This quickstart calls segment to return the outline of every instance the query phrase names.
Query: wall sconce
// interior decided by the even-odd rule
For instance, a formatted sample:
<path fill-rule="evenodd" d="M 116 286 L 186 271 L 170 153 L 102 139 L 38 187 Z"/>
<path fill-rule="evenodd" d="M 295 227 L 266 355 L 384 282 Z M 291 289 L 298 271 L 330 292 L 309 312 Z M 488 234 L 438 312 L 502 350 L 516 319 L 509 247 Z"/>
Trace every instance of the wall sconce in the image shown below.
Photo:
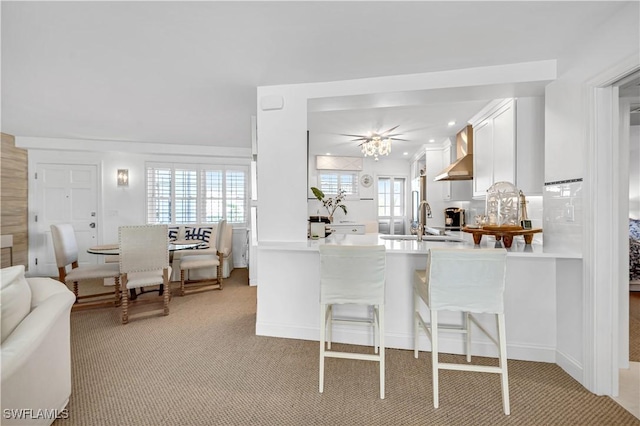
<path fill-rule="evenodd" d="M 117 185 L 120 186 L 128 186 L 129 182 L 129 180 L 128 169 L 118 169 L 117 172 Z"/>

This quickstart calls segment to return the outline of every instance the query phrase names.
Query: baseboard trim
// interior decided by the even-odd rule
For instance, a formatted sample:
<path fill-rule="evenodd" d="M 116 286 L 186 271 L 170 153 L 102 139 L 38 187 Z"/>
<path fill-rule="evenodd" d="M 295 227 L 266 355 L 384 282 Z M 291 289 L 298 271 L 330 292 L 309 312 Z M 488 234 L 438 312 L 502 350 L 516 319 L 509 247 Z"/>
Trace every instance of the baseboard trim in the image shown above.
<path fill-rule="evenodd" d="M 256 334 L 261 336 L 318 341 L 319 337 L 319 327 L 309 325 L 292 327 L 292 326 L 266 322 L 256 322 Z M 552 363 L 556 363 L 556 352 L 554 348 L 516 344 L 507 344 L 507 359 Z M 338 343 L 346 343 L 360 345 L 373 345 L 373 339 L 371 330 L 364 327 L 360 327 L 336 325 L 333 331 L 332 341 Z M 385 335 L 385 347 L 393 349 L 413 350 L 413 335 L 402 333 L 387 333 Z M 441 353 L 464 354 L 464 344 L 461 337 L 457 339 L 442 335 L 440 341 Z M 498 357 L 497 349 L 493 343 L 486 341 L 480 341 L 472 340 L 472 356 Z M 426 352 L 431 350 L 430 340 L 423 334 L 419 337 L 419 351 Z"/>
<path fill-rule="evenodd" d="M 560 351 L 556 351 L 556 364 L 558 365 L 573 378 L 577 381 L 584 386 L 584 370 L 582 364 L 580 363 L 572 357 Z"/>

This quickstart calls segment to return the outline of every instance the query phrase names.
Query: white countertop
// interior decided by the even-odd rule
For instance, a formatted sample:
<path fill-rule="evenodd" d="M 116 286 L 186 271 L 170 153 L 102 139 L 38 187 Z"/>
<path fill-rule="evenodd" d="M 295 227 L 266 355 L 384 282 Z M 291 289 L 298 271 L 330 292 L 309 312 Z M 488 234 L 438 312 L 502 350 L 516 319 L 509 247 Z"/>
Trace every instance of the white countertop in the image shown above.
<path fill-rule="evenodd" d="M 319 245 L 326 244 L 355 245 L 384 245 L 389 254 L 426 254 L 429 248 L 436 247 L 465 248 L 472 248 L 477 247 L 488 248 L 496 246 L 495 237 L 484 235 L 479 246 L 474 245 L 471 234 L 451 231 L 450 235 L 462 238 L 465 242 L 443 242 L 407 240 L 387 240 L 380 238 L 381 234 L 366 234 L 362 235 L 342 234 L 335 234 L 325 238 L 300 242 L 258 242 L 258 250 L 299 251 L 317 251 Z M 507 249 L 509 257 L 543 257 L 577 259 L 581 259 L 582 255 L 578 253 L 558 253 L 546 252 L 542 244 L 534 239 L 533 243 L 529 245 L 525 244 L 523 238 L 515 237 L 511 247 Z"/>

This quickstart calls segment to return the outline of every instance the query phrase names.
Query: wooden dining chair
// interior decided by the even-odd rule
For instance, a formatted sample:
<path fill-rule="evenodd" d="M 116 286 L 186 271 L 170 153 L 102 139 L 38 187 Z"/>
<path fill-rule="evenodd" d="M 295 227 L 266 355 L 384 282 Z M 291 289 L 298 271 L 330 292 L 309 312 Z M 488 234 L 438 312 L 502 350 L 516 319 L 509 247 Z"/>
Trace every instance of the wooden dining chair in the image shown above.
<path fill-rule="evenodd" d="M 180 262 L 180 296 L 191 293 L 204 291 L 214 289 L 218 289 L 222 290 L 222 273 L 224 257 L 224 252 L 220 245 L 227 227 L 226 220 L 221 220 L 218 224 L 216 228 L 215 246 L 216 254 L 198 254 L 197 251 L 191 255 L 182 255 Z M 198 269 L 208 269 L 216 271 L 215 278 L 198 280 L 188 280 L 189 271 Z"/>
<path fill-rule="evenodd" d="M 140 296 L 136 298 L 135 303 L 139 304 L 151 302 L 162 303 L 163 309 L 163 315 L 169 315 L 170 292 L 169 279 L 171 268 L 169 264 L 168 229 L 167 225 L 144 225 L 142 226 L 120 226 L 119 231 L 119 270 L 122 276 L 123 291 L 122 296 L 122 323 L 127 324 L 129 320 L 129 299 L 128 290 L 139 289 L 145 287 L 158 286 L 158 297 L 150 298 Z"/>
<path fill-rule="evenodd" d="M 117 264 L 78 265 L 78 247 L 73 228 L 71 224 L 55 224 L 50 226 L 55 256 L 59 275 L 59 281 L 73 286 L 73 292 L 76 298 L 73 309 L 110 306 L 120 306 L 120 271 Z M 79 283 L 84 281 L 101 279 L 103 280 L 113 278 L 114 291 L 91 294 L 79 294 Z M 110 285 L 111 281 L 109 279 L 104 285 Z M 111 298 L 105 299 L 110 294 Z"/>

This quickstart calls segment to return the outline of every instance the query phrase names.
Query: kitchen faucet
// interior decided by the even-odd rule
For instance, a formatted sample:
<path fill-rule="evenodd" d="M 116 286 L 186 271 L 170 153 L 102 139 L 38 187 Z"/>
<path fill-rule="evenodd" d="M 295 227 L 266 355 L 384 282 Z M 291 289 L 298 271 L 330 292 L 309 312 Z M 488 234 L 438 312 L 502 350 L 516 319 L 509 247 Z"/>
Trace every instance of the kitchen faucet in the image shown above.
<path fill-rule="evenodd" d="M 419 205 L 418 212 L 418 218 L 417 241 L 422 242 L 423 240 L 424 229 L 426 226 L 426 218 L 432 216 L 431 208 L 429 204 L 426 200 L 422 200 Z M 423 218 L 422 211 L 422 206 L 426 206 L 426 214 L 424 218 L 425 223 L 422 223 Z"/>

